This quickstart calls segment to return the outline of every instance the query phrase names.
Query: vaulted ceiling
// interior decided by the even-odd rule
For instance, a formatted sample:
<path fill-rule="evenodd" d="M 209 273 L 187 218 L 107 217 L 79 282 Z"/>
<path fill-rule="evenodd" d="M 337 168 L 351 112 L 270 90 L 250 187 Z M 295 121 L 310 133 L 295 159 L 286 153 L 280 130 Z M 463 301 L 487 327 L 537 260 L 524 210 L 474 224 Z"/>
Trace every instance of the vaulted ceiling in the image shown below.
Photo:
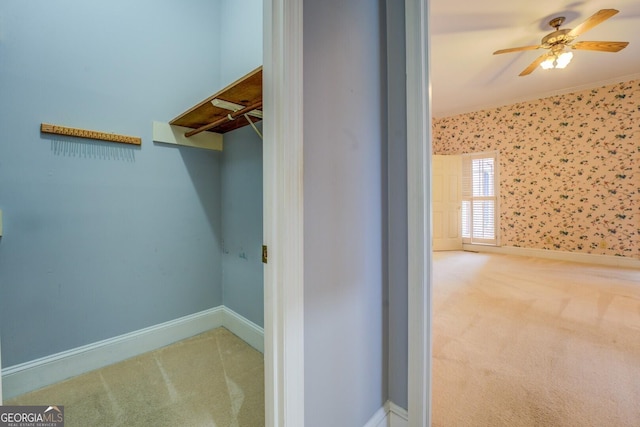
<path fill-rule="evenodd" d="M 640 0 L 518 0 L 430 0 L 430 10 L 432 109 L 434 117 L 442 117 L 534 99 L 615 82 L 640 78 Z M 554 30 L 547 23 L 554 17 L 563 16 L 567 18 L 561 28 L 574 28 L 602 9 L 618 9 L 619 13 L 579 36 L 578 41 L 628 41 L 630 45 L 617 53 L 575 50 L 572 62 L 564 69 L 543 70 L 538 67 L 531 75 L 520 77 L 519 73 L 547 50 L 540 49 L 497 55 L 492 53 L 500 49 L 523 46 L 538 45 L 543 37 Z"/>

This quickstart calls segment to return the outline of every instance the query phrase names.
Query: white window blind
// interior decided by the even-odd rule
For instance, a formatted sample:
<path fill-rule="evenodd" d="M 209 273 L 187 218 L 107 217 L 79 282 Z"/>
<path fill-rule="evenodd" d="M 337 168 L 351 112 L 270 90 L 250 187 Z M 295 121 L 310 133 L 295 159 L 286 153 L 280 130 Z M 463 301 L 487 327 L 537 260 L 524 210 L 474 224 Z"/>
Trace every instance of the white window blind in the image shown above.
<path fill-rule="evenodd" d="M 497 170 L 497 153 L 478 153 L 474 154 L 463 155 L 462 198 L 462 234 L 464 243 L 497 245 L 497 225 L 496 220 L 498 216 L 497 179 L 498 175 Z"/>

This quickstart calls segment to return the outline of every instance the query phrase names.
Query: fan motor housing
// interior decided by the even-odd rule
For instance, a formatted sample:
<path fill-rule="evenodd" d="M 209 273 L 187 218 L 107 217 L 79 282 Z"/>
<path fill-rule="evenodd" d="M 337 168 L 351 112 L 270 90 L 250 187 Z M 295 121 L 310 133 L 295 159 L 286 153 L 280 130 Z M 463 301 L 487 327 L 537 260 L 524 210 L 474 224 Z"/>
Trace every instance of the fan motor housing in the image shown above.
<path fill-rule="evenodd" d="M 564 29 L 562 30 L 557 30 L 549 34 L 543 38 L 541 43 L 542 47 L 546 48 L 550 48 L 556 45 L 561 44 L 567 44 L 575 38 L 567 35 L 572 29 Z"/>

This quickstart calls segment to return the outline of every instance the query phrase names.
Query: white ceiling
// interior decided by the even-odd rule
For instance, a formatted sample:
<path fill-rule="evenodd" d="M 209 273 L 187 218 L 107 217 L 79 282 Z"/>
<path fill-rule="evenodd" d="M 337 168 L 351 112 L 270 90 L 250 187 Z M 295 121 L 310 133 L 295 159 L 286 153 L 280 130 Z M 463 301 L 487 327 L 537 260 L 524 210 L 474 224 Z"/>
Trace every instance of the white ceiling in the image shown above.
<path fill-rule="evenodd" d="M 444 117 L 553 95 L 640 77 L 640 0 L 589 0 L 581 1 L 559 0 L 430 0 L 430 10 L 432 109 L 434 117 Z M 543 53 L 543 49 L 496 55 L 492 53 L 499 49 L 540 44 L 542 37 L 555 30 L 547 24 L 552 17 L 563 16 L 567 18 L 561 29 L 573 28 L 601 9 L 619 9 L 618 14 L 578 37 L 577 41 L 630 41 L 626 48 L 616 53 L 575 50 L 573 60 L 566 69 L 544 70 L 538 68 L 532 74 L 522 77 L 517 75 Z"/>

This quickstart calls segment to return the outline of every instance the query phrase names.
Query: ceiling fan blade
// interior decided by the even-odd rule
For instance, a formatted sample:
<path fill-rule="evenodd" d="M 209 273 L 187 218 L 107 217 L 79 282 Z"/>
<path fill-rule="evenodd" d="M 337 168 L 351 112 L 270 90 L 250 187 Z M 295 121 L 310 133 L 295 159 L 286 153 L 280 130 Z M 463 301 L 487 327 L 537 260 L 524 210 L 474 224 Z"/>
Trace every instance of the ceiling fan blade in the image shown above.
<path fill-rule="evenodd" d="M 566 36 L 572 37 L 576 37 L 584 33 L 597 25 L 610 18 L 619 12 L 618 10 L 614 9 L 602 9 L 593 15 L 585 21 L 570 31 Z"/>
<path fill-rule="evenodd" d="M 519 51 L 534 50 L 541 48 L 543 46 L 537 45 L 533 46 L 528 46 L 512 48 L 504 49 L 496 51 L 493 53 L 494 55 L 499 54 L 517 52 Z"/>
<path fill-rule="evenodd" d="M 577 42 L 570 46 L 574 49 L 599 51 L 606 52 L 617 52 L 625 48 L 630 42 L 621 42 L 599 41 L 584 41 L 580 42 Z"/>
<path fill-rule="evenodd" d="M 525 76 L 533 72 L 549 55 L 550 54 L 546 53 L 542 55 L 541 55 L 519 74 L 519 76 Z"/>

